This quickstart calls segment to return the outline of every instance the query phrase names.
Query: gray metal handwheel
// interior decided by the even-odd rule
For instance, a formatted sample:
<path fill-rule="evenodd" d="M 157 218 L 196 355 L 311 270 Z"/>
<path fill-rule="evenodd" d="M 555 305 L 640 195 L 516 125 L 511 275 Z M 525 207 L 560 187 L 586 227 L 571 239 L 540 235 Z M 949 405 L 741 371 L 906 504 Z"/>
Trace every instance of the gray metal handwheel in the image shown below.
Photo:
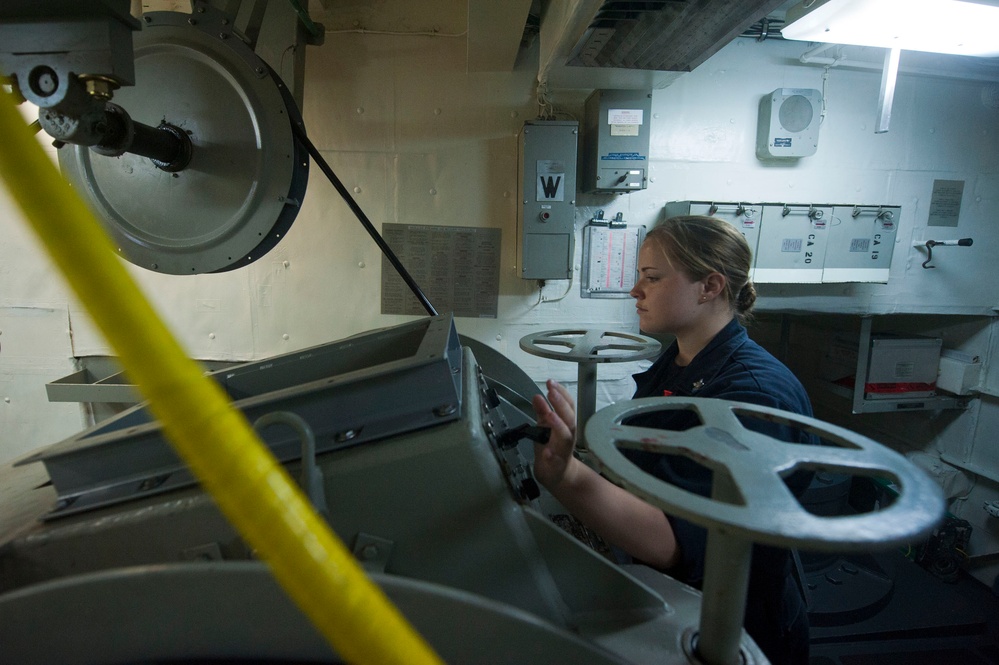
<path fill-rule="evenodd" d="M 529 334 L 520 339 L 520 348 L 527 353 L 545 358 L 578 363 L 577 406 L 577 431 L 582 428 L 595 411 L 596 403 L 596 364 L 637 361 L 657 356 L 661 350 L 661 344 L 655 339 L 641 335 L 611 331 L 576 329 L 564 329 Z"/>
<path fill-rule="evenodd" d="M 583 363 L 600 363 L 623 362 L 645 359 L 658 354 L 661 348 L 660 343 L 654 339 L 640 335 L 612 331 L 569 329 L 532 333 L 520 339 L 520 348 L 530 354 L 551 359 Z M 607 351 L 616 351 L 621 353 L 600 355 Z"/>
<path fill-rule="evenodd" d="M 945 510 L 942 492 L 929 476 L 896 452 L 854 432 L 811 418 L 757 405 L 706 398 L 655 397 L 624 401 L 601 410 L 588 422 L 585 432 L 588 448 L 603 472 L 620 482 L 628 490 L 669 513 L 708 527 L 718 527 L 756 542 L 823 551 L 841 551 L 909 543 L 931 531 Z M 888 508 L 863 515 L 826 517 L 807 512 L 781 479 L 798 468 L 884 478 L 894 483 L 900 494 Z M 680 489 L 642 471 L 621 454 L 621 448 L 688 457 L 714 471 L 713 497 L 709 498 Z M 740 415 L 788 425 L 816 434 L 833 446 L 789 444 L 746 428 L 739 419 Z M 626 425 L 627 420 L 636 416 L 679 410 L 694 411 L 703 424 L 682 432 Z"/>
<path fill-rule="evenodd" d="M 941 490 L 927 475 L 898 454 L 865 437 L 818 420 L 762 406 L 709 398 L 652 397 L 617 403 L 594 414 L 585 427 L 590 463 L 634 494 L 667 512 L 707 527 L 699 634 L 690 641 L 699 661 L 714 665 L 752 662 L 740 644 L 754 542 L 824 551 L 845 551 L 912 542 L 932 529 L 943 515 L 944 503 Z M 804 510 L 782 479 L 797 469 L 821 470 L 887 478 L 899 489 L 899 496 L 890 506 L 877 512 L 854 516 L 823 517 Z M 711 497 L 704 497 L 665 482 L 639 469 L 620 452 L 623 448 L 688 458 L 712 470 Z M 739 415 L 790 426 L 818 435 L 831 446 L 790 444 L 746 428 Z M 679 410 L 694 411 L 702 424 L 681 432 L 624 424 L 633 417 Z"/>

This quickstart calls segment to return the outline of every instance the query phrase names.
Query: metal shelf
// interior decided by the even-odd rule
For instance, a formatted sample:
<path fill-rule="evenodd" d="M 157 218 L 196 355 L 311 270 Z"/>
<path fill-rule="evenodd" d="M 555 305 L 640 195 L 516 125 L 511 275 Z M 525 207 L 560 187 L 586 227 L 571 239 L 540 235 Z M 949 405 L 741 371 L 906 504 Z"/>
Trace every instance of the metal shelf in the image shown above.
<path fill-rule="evenodd" d="M 119 371 L 109 375 L 103 375 L 87 368 L 46 384 L 47 395 L 50 402 L 74 402 L 135 404 L 143 399 L 125 374 Z"/>
<path fill-rule="evenodd" d="M 853 390 L 833 383 L 826 383 L 827 388 L 832 392 L 848 399 L 852 400 L 852 414 L 908 411 L 955 409 L 967 409 L 971 398 L 967 396 L 938 395 L 926 397 L 910 397 L 866 399 L 864 389 L 868 368 L 872 322 L 871 316 L 863 316 L 861 320 L 861 328 Z"/>

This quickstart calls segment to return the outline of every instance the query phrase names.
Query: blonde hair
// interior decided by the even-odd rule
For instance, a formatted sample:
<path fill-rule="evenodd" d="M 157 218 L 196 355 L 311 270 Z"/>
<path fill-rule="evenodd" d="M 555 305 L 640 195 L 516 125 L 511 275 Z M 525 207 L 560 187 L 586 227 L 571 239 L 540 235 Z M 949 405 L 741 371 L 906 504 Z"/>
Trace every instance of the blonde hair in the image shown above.
<path fill-rule="evenodd" d="M 714 271 L 726 277 L 725 296 L 736 315 L 742 321 L 747 320 L 758 295 L 748 275 L 752 264 L 752 252 L 743 235 L 732 225 L 716 218 L 704 216 L 679 216 L 666 219 L 648 232 L 644 241 L 656 243 L 674 268 L 682 271 L 694 280 L 701 280 Z"/>

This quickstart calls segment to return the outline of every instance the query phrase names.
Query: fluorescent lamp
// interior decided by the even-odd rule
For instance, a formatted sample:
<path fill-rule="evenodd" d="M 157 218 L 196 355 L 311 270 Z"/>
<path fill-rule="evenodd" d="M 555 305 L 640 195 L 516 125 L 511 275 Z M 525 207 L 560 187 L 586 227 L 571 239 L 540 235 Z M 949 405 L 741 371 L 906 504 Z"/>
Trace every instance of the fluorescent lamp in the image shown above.
<path fill-rule="evenodd" d="M 795 40 L 879 47 L 985 57 L 999 57 L 999 4 L 994 0 L 965 1 L 957 0 L 804 0 L 788 9 L 781 33 L 784 38 Z"/>

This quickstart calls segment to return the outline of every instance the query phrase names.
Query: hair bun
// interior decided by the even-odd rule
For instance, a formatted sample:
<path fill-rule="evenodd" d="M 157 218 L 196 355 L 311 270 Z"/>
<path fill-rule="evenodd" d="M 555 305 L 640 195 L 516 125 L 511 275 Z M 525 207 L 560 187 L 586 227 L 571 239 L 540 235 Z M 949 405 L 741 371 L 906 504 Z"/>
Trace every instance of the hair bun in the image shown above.
<path fill-rule="evenodd" d="M 739 313 L 747 312 L 752 309 L 757 298 L 755 287 L 751 281 L 749 281 L 742 287 L 737 296 L 736 306 Z"/>

